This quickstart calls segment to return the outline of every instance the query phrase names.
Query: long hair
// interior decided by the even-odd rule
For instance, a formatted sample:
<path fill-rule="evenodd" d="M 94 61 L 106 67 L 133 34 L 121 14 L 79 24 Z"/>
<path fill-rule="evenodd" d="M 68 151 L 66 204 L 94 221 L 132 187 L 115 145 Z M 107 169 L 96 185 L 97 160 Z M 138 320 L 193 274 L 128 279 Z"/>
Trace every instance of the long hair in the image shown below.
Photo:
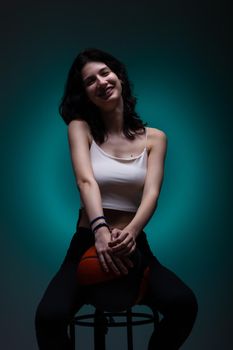
<path fill-rule="evenodd" d="M 87 48 L 76 57 L 69 71 L 67 81 L 65 86 L 64 93 L 59 106 L 59 113 L 67 125 L 73 120 L 78 118 L 87 121 L 94 139 L 101 143 L 103 143 L 107 134 L 104 123 L 101 117 L 100 111 L 97 106 L 92 103 L 88 98 L 86 94 L 81 72 L 82 69 L 86 63 L 94 61 L 105 63 L 118 77 L 122 82 L 123 114 L 123 132 L 126 137 L 130 139 L 134 139 L 136 134 L 145 133 L 145 126 L 148 124 L 143 122 L 135 111 L 136 99 L 132 94 L 132 85 L 129 81 L 125 66 L 124 64 L 110 54 L 101 50 L 94 48 Z"/>

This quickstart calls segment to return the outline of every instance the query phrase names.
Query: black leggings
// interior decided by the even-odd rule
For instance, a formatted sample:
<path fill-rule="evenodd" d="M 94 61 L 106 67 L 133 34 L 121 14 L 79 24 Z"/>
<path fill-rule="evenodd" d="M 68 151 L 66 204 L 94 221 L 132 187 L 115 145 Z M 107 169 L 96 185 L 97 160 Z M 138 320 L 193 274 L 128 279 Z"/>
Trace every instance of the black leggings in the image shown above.
<path fill-rule="evenodd" d="M 71 349 L 71 345 L 68 333 L 68 325 L 72 318 L 86 302 L 86 298 L 85 287 L 81 287 L 78 283 L 76 275 L 77 263 L 85 250 L 94 243 L 94 238 L 90 229 L 77 227 L 64 260 L 58 271 L 49 284 L 37 308 L 35 318 L 36 335 L 40 350 L 67 350 Z M 165 350 L 172 350 L 179 349 L 190 333 L 196 318 L 198 307 L 196 297 L 190 288 L 170 270 L 163 266 L 152 253 L 147 242 L 146 236 L 143 230 L 137 238 L 136 242 L 144 258 L 145 265 L 150 264 L 149 286 L 148 291 L 141 304 L 149 306 L 153 312 L 159 311 L 163 317 L 160 321 L 155 331 L 153 332 L 149 341 L 148 349 Z"/>

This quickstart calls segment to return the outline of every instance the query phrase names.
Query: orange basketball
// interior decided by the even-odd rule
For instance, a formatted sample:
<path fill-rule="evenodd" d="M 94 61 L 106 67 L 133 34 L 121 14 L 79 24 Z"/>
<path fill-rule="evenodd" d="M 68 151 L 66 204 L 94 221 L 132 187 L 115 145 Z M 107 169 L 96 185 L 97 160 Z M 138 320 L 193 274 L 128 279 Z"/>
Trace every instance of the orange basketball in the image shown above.
<path fill-rule="evenodd" d="M 81 285 L 88 285 L 95 284 L 118 278 L 119 276 L 114 273 L 113 271 L 105 272 L 101 266 L 96 250 L 95 246 L 91 246 L 83 255 L 81 258 L 77 268 L 77 272 L 78 280 Z"/>

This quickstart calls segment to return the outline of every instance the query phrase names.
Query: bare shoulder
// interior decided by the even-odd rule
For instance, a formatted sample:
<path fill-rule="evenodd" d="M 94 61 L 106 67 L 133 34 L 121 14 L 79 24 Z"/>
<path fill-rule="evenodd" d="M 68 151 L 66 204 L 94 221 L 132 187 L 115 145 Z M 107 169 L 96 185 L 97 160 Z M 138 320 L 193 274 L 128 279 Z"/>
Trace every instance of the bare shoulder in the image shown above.
<path fill-rule="evenodd" d="M 85 120 L 77 118 L 71 121 L 68 126 L 68 136 L 70 139 L 78 137 L 80 135 L 87 137 L 90 145 L 92 141 L 92 137 L 90 128 L 88 124 Z"/>
<path fill-rule="evenodd" d="M 148 146 L 149 152 L 152 148 L 153 147 L 158 146 L 162 146 L 163 144 L 166 148 L 167 140 L 167 136 L 165 132 L 159 129 L 150 127 L 147 127 L 148 133 Z"/>

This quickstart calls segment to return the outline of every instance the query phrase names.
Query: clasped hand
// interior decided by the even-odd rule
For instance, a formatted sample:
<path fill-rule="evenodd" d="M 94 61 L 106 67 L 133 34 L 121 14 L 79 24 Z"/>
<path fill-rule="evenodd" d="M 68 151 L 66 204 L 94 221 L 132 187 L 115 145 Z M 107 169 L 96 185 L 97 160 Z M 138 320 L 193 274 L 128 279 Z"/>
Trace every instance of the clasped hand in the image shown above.
<path fill-rule="evenodd" d="M 133 263 L 130 258 L 130 254 L 132 254 L 136 247 L 136 243 L 134 237 L 130 232 L 114 228 L 111 233 L 99 229 L 96 234 L 96 240 L 95 244 L 97 252 L 99 259 L 104 271 L 109 272 L 110 269 L 117 275 L 126 274 L 128 273 L 128 269 L 133 267 Z"/>

